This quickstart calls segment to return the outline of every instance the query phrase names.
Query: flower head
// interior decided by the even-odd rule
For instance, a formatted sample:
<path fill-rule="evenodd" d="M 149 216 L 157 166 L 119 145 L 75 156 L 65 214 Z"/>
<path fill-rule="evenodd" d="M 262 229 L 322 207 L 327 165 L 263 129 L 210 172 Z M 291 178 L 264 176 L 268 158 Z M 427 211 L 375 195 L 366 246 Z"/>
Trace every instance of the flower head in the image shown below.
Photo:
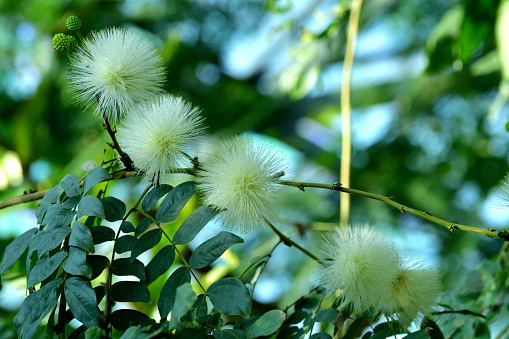
<path fill-rule="evenodd" d="M 203 199 L 205 204 L 224 211 L 217 216 L 226 229 L 242 233 L 248 233 L 262 230 L 265 226 L 264 219 L 273 222 L 278 220 L 282 209 L 279 179 L 287 166 L 281 153 L 264 143 L 255 143 L 253 139 L 245 135 L 231 138 L 217 145 L 210 161 L 204 163 L 198 179 L 198 184 L 197 188 L 203 192 Z"/>
<path fill-rule="evenodd" d="M 199 109 L 179 97 L 168 95 L 162 95 L 157 99 L 137 105 L 133 108 L 122 122 L 118 130 L 118 140 L 121 147 L 132 159 L 135 166 L 146 179 L 156 181 L 166 174 L 171 172 L 174 168 L 184 166 L 189 160 L 183 152 L 188 152 L 191 142 L 204 133 L 205 129 Z"/>
<path fill-rule="evenodd" d="M 70 48 L 70 43 L 69 36 L 63 33 L 58 33 L 56 34 L 55 34 L 52 40 L 52 44 L 55 50 L 60 51 L 64 51 Z"/>
<path fill-rule="evenodd" d="M 407 326 L 417 317 L 421 318 L 430 314 L 438 303 L 440 298 L 441 286 L 439 275 L 437 271 L 432 269 L 420 267 L 415 267 L 415 265 L 405 265 L 408 267 L 402 267 L 399 272 L 396 279 L 393 283 L 390 291 L 382 300 L 380 307 L 387 316 L 396 316 L 399 322 Z"/>
<path fill-rule="evenodd" d="M 329 233 L 326 237 L 321 251 L 324 261 L 318 272 L 319 283 L 325 290 L 326 296 L 341 295 L 346 303 L 352 303 L 355 311 L 359 312 L 369 308 L 378 306 L 383 295 L 387 295 L 390 291 L 393 283 L 396 279 L 399 272 L 399 252 L 393 243 L 380 231 L 367 225 L 358 225 L 352 226 L 348 225 L 338 228 L 336 232 Z"/>
<path fill-rule="evenodd" d="M 495 194 L 496 194 L 495 199 L 494 199 L 492 204 L 494 207 L 501 208 L 508 208 L 509 206 L 509 172 L 499 183 L 498 187 Z"/>
<path fill-rule="evenodd" d="M 81 27 L 81 20 L 79 17 L 75 16 L 69 16 L 66 21 L 66 26 L 70 31 L 79 30 Z"/>
<path fill-rule="evenodd" d="M 140 35 L 128 30 L 116 28 L 111 28 L 92 33 L 75 52 L 71 61 L 69 78 L 72 90 L 77 94 L 78 101 L 87 106 L 96 105 L 96 114 L 103 114 L 114 124 L 121 118 L 123 114 L 135 104 L 153 98 L 156 93 L 160 93 L 164 79 L 164 70 L 162 60 L 151 43 Z"/>

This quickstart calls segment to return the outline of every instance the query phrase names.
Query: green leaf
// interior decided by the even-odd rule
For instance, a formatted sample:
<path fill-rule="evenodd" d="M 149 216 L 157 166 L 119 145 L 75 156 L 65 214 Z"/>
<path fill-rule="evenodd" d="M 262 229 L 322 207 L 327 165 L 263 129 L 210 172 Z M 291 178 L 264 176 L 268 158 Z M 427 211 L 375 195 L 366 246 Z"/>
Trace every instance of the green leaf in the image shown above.
<path fill-rule="evenodd" d="M 42 320 L 57 304 L 57 291 L 63 279 L 56 279 L 49 282 L 40 289 L 29 295 L 23 302 L 17 314 L 14 318 L 14 324 L 19 338 L 25 338 L 29 339 L 33 337 L 38 325 Z"/>
<path fill-rule="evenodd" d="M 208 307 L 207 303 L 206 296 L 205 294 L 201 294 L 197 296 L 197 299 L 194 306 L 193 307 L 195 310 L 198 322 L 203 322 L 204 318 L 208 315 Z"/>
<path fill-rule="evenodd" d="M 108 265 L 109 264 L 109 260 L 107 257 L 99 255 L 89 255 L 85 258 L 90 265 L 92 270 L 92 273 L 90 279 L 93 280 L 99 276 Z"/>
<path fill-rule="evenodd" d="M 135 236 L 138 237 L 141 235 L 150 227 L 151 223 L 150 219 L 149 218 L 145 218 L 137 225 L 135 233 Z"/>
<path fill-rule="evenodd" d="M 285 313 L 280 310 L 271 310 L 262 315 L 247 331 L 246 336 L 247 334 L 248 339 L 257 337 L 262 336 L 267 336 L 272 334 L 280 328 L 284 321 L 286 317 Z"/>
<path fill-rule="evenodd" d="M 154 337 L 158 335 L 160 331 L 156 332 L 146 332 L 141 328 L 137 326 L 130 326 L 120 338 L 121 339 L 149 339 Z"/>
<path fill-rule="evenodd" d="M 75 318 L 81 322 L 85 326 L 89 328 L 92 327 L 98 327 L 101 314 L 96 302 L 96 294 L 89 284 L 78 277 L 70 277 L 65 281 L 64 292 L 68 306 Z"/>
<path fill-rule="evenodd" d="M 13 264 L 17 261 L 27 248 L 30 243 L 33 236 L 37 231 L 37 228 L 32 228 L 19 236 L 6 247 L 3 259 L 0 265 L 0 275 L 4 273 L 7 270 L 11 268 Z"/>
<path fill-rule="evenodd" d="M 445 339 L 445 338 L 441 331 L 439 327 L 434 321 L 427 317 L 425 317 L 422 322 L 421 325 L 421 329 L 430 328 L 430 339 Z"/>
<path fill-rule="evenodd" d="M 69 241 L 69 245 L 79 247 L 89 252 L 94 252 L 94 243 L 92 235 L 90 230 L 87 226 L 80 222 L 76 221 L 73 224 Z"/>
<path fill-rule="evenodd" d="M 100 199 L 94 196 L 90 195 L 86 195 L 80 202 L 78 206 L 78 213 L 77 217 L 80 218 L 83 216 L 94 216 L 102 218 L 106 217 L 105 216 L 105 211 L 102 203 Z"/>
<path fill-rule="evenodd" d="M 261 317 L 259 316 L 252 316 L 250 317 L 245 319 L 241 319 L 237 321 L 234 325 L 234 329 L 239 329 L 245 332 L 250 327 Z"/>
<path fill-rule="evenodd" d="M 223 330 L 215 330 L 213 331 L 213 335 L 214 339 L 245 339 L 247 338 L 245 332 L 241 330 L 237 329 L 227 329 Z"/>
<path fill-rule="evenodd" d="M 172 190 L 173 188 L 171 185 L 163 184 L 154 187 L 147 193 L 142 202 L 142 208 L 144 211 L 148 211 L 154 208 L 157 204 L 160 198 L 162 197 Z"/>
<path fill-rule="evenodd" d="M 370 338 L 371 339 L 384 339 L 390 336 L 392 336 L 392 331 L 390 330 L 391 329 L 385 328 L 373 334 Z"/>
<path fill-rule="evenodd" d="M 120 228 L 123 233 L 130 233 L 135 232 L 136 229 L 135 229 L 133 225 L 130 221 L 126 221 L 121 224 Z"/>
<path fill-rule="evenodd" d="M 78 247 L 70 246 L 69 255 L 65 261 L 63 265 L 64 271 L 72 275 L 76 275 L 91 276 L 92 272 L 91 265 L 87 262 L 86 257 L 86 251 Z"/>
<path fill-rule="evenodd" d="M 201 231 L 206 224 L 218 214 L 218 211 L 212 209 L 207 206 L 202 206 L 197 209 L 187 218 L 174 235 L 173 240 L 174 244 L 182 245 L 186 244 L 193 240 L 196 235 Z"/>
<path fill-rule="evenodd" d="M 32 239 L 30 243 L 30 250 L 33 251 L 37 250 L 39 259 L 42 255 L 59 246 L 71 231 L 70 227 L 64 227 L 62 228 L 46 229 L 35 234 Z"/>
<path fill-rule="evenodd" d="M 175 258 L 175 253 L 174 249 L 172 245 L 167 245 L 158 252 L 145 268 L 145 274 L 146 278 L 145 283 L 148 285 L 155 281 L 158 277 L 165 273 L 171 266 Z"/>
<path fill-rule="evenodd" d="M 75 211 L 64 209 L 63 205 L 51 205 L 48 209 L 41 224 L 42 225 L 48 225 L 47 229 L 48 228 L 57 228 L 66 227 L 70 225 L 75 215 Z"/>
<path fill-rule="evenodd" d="M 150 293 L 147 287 L 144 283 L 139 282 L 127 281 L 122 281 L 116 283 L 111 286 L 111 296 L 113 300 L 121 302 L 141 302 L 150 303 Z"/>
<path fill-rule="evenodd" d="M 70 198 L 69 198 L 64 202 L 61 204 L 62 209 L 70 210 L 74 208 L 78 205 L 81 200 L 81 197 L 79 196 L 75 196 Z"/>
<path fill-rule="evenodd" d="M 79 179 L 73 174 L 68 174 L 60 181 L 59 185 L 65 192 L 68 197 L 72 197 L 76 196 L 80 194 L 79 189 Z"/>
<path fill-rule="evenodd" d="M 388 329 L 392 334 L 407 333 L 405 332 L 409 332 L 404 328 L 396 321 L 391 321 L 387 322 L 381 323 L 374 327 L 373 332 L 377 333 L 384 329 Z"/>
<path fill-rule="evenodd" d="M 488 326 L 486 322 L 480 322 L 476 324 L 475 329 L 474 337 L 477 339 L 490 339 L 491 337 L 490 331 Z M 420 339 L 420 337 L 415 337 L 417 338 L 411 338 L 414 339 Z M 418 333 L 416 332 L 415 332 L 411 334 Z M 423 331 L 425 330 L 420 330 Z"/>
<path fill-rule="evenodd" d="M 101 328 L 97 327 L 91 327 L 93 328 L 88 328 L 85 333 L 85 339 L 101 339 L 103 332 L 103 331 Z"/>
<path fill-rule="evenodd" d="M 333 323 L 337 318 L 340 314 L 340 313 L 337 309 L 333 308 L 329 308 L 322 310 L 317 313 L 314 320 L 317 322 L 324 322 Z"/>
<path fill-rule="evenodd" d="M 129 258 L 123 258 L 119 259 L 115 259 L 112 264 L 112 274 L 119 276 L 131 276 L 129 275 L 135 276 L 141 280 L 145 280 L 145 267 L 142 262 L 136 259 L 133 263 L 130 262 Z"/>
<path fill-rule="evenodd" d="M 105 213 L 105 219 L 110 222 L 119 221 L 117 220 L 122 220 L 126 212 L 126 207 L 124 203 L 120 200 L 116 198 L 112 197 L 101 198 L 101 201 L 104 207 Z"/>
<path fill-rule="evenodd" d="M 237 315 L 246 316 L 249 314 L 251 307 L 251 302 L 250 293 L 246 286 L 237 278 L 229 277 L 231 278 L 224 278 L 217 281 L 208 288 L 207 293 L 212 303 L 217 310 L 226 315 Z"/>
<path fill-rule="evenodd" d="M 185 283 L 176 288 L 176 296 L 171 318 L 170 321 L 169 328 L 171 329 L 175 328 L 175 326 L 180 320 L 180 318 L 184 316 L 192 307 L 196 299 L 196 295 L 193 289 L 189 283 Z"/>
<path fill-rule="evenodd" d="M 194 182 L 185 182 L 177 186 L 166 195 L 156 213 L 155 219 L 158 223 L 167 222 L 174 220 L 195 192 Z"/>
<path fill-rule="evenodd" d="M 161 320 L 166 320 L 169 313 L 172 309 L 174 305 L 175 301 L 177 288 L 181 285 L 185 283 L 190 283 L 191 279 L 190 273 L 187 267 L 183 266 L 174 271 L 170 276 L 162 288 L 158 302 L 158 306 L 159 312 L 161 316 Z"/>
<path fill-rule="evenodd" d="M 135 244 L 132 249 L 130 259 L 132 263 L 140 254 L 141 254 L 157 245 L 160 241 L 162 237 L 162 233 L 160 229 L 155 229 L 150 231 L 149 231 L 144 234 L 139 238 Z"/>
<path fill-rule="evenodd" d="M 38 224 L 41 225 L 44 218 L 49 207 L 53 205 L 49 203 L 43 203 L 41 202 L 35 214 L 37 221 Z"/>
<path fill-rule="evenodd" d="M 319 332 L 321 333 L 316 333 L 310 336 L 310 339 L 332 339 L 332 338 L 329 334 L 324 332 Z"/>
<path fill-rule="evenodd" d="M 51 257 L 45 257 L 39 260 L 33 268 L 30 273 L 27 284 L 27 288 L 34 286 L 49 277 L 60 265 L 67 255 L 67 252 L 60 252 Z"/>
<path fill-rule="evenodd" d="M 95 226 L 90 229 L 93 238 L 94 244 L 99 244 L 107 241 L 111 241 L 115 239 L 115 233 L 111 228 L 104 226 Z"/>
<path fill-rule="evenodd" d="M 243 239 L 239 237 L 232 233 L 223 231 L 218 234 L 212 238 L 206 241 L 197 247 L 191 256 L 189 260 L 189 266 L 198 269 L 205 267 L 213 262 L 218 258 L 231 246 L 237 243 L 242 243 Z"/>
<path fill-rule="evenodd" d="M 83 184 L 83 188 L 84 190 L 83 194 L 85 194 L 96 184 L 103 181 L 108 179 L 112 177 L 111 176 L 108 171 L 101 167 L 97 167 L 97 168 L 92 169 L 89 174 L 85 177 Z"/>
<path fill-rule="evenodd" d="M 125 235 L 121 237 L 120 237 L 116 240 L 115 241 L 115 252 L 119 254 L 130 251 L 132 251 L 133 247 L 134 247 L 138 240 L 135 236 L 129 235 Z"/>
<path fill-rule="evenodd" d="M 430 335 L 426 333 L 426 329 L 422 329 L 418 331 L 417 331 L 407 335 L 408 336 L 403 337 L 403 339 L 429 339 L 430 337 Z M 482 337 L 475 336 L 476 339 Z M 376 336 L 374 335 L 370 338 L 374 338 Z M 488 339 L 491 337 L 487 337 Z"/>
<path fill-rule="evenodd" d="M 59 202 L 61 196 L 64 191 L 62 187 L 60 185 L 56 185 L 56 186 L 49 190 L 44 196 L 41 201 L 41 205 L 45 203 L 49 203 L 54 204 L 58 202 Z"/>
<path fill-rule="evenodd" d="M 131 326 L 135 325 L 139 325 L 143 327 L 151 325 L 156 322 L 150 318 L 146 315 L 138 311 L 130 309 L 120 309 L 114 311 L 111 315 L 111 320 L 112 326 L 116 329 L 120 331 L 125 331 Z"/>

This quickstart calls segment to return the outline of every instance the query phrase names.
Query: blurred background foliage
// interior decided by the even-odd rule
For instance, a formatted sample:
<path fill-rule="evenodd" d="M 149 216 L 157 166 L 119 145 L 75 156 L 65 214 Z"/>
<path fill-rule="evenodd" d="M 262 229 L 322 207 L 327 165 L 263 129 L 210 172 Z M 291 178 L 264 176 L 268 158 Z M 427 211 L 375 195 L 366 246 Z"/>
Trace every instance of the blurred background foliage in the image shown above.
<path fill-rule="evenodd" d="M 167 71 L 167 92 L 180 95 L 201 107 L 209 127 L 210 141 L 245 132 L 269 139 L 285 151 L 294 170 L 286 177 L 303 181 L 331 183 L 339 180 L 341 137 L 339 93 L 350 1 L 317 0 L 205 0 L 199 1 L 129 0 L 125 1 L 53 0 L 1 0 L 0 13 L 0 200 L 28 191 L 46 189 L 56 185 L 67 172 L 82 176 L 81 163 L 91 159 L 99 161 L 108 139 L 97 117 L 75 105 L 66 87 L 67 55 L 54 51 L 50 43 L 54 33 L 65 32 L 65 19 L 72 14 L 82 18 L 82 34 L 110 26 L 130 27 L 146 34 L 162 53 Z M 508 119 L 509 75 L 509 1 L 492 0 L 381 0 L 364 2 L 352 80 L 353 131 L 352 188 L 395 197 L 397 201 L 450 221 L 485 228 L 505 229 L 509 221 L 507 210 L 492 208 L 497 184 L 508 172 L 508 133 L 503 127 Z M 351 221 L 377 224 L 397 239 L 402 247 L 432 262 L 443 273 L 445 290 L 443 302 L 454 309 L 466 309 L 484 314 L 485 318 L 453 314 L 437 315 L 435 321 L 457 338 L 498 336 L 508 324 L 507 277 L 507 251 L 499 254 L 502 244 L 497 240 L 460 232 L 453 233 L 409 215 L 404 215 L 379 202 L 353 196 Z M 314 264 L 295 250 L 280 245 L 267 265 L 255 291 L 255 314 L 271 307 L 284 308 L 312 286 Z M 339 193 L 306 189 L 306 193 L 288 189 L 288 209 L 280 228 L 311 249 L 317 249 L 322 232 L 333 228 L 338 219 Z M 272 233 L 245 236 L 246 243 L 233 247 L 213 269 L 199 271 L 206 286 L 223 276 L 239 274 L 255 255 L 262 255 L 278 241 Z M 24 264 L 18 263 L 5 280 L 0 294 L 1 324 L 6 337 L 14 333 L 11 319 L 25 295 L 23 279 Z M 0 232 L 2 249 L 17 235 L 36 225 L 34 214 L 36 202 L 0 211 Z M 144 187 L 134 179 L 109 184 L 109 194 L 133 202 Z M 196 241 L 197 245 L 217 232 L 217 225 L 209 224 Z M 119 305 L 156 313 L 154 303 L 147 305 Z M 151 286 L 154 294 L 164 285 L 164 277 Z M 188 214 L 200 203 L 196 197 L 184 212 Z M 185 216 L 165 227 L 174 232 Z"/>

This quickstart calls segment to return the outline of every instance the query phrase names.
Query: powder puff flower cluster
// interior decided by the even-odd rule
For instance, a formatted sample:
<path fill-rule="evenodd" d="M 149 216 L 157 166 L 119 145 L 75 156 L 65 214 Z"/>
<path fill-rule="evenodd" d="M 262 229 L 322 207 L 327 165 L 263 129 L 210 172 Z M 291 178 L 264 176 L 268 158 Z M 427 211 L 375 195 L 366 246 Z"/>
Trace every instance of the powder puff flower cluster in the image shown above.
<path fill-rule="evenodd" d="M 234 137 L 218 144 L 212 152 L 211 159 L 203 164 L 203 170 L 199 174 L 197 187 L 203 194 L 203 200 L 205 204 L 222 211 L 217 218 L 223 224 L 224 228 L 241 233 L 248 233 L 262 230 L 265 226 L 265 221 L 274 222 L 278 220 L 282 210 L 282 206 L 280 194 L 281 187 L 278 183 L 287 166 L 281 152 L 276 151 L 273 147 L 261 142 L 257 143 L 250 137 L 244 135 Z"/>
<path fill-rule="evenodd" d="M 152 98 L 161 91 L 165 76 L 162 59 L 157 53 L 151 42 L 140 35 L 128 30 L 117 28 L 111 28 L 91 33 L 72 56 L 70 66 L 69 78 L 71 90 L 76 94 L 77 100 L 86 106 L 96 106 L 96 114 L 103 114 L 115 125 L 124 114 L 136 104 Z"/>
<path fill-rule="evenodd" d="M 391 318 L 396 319 L 402 324 L 407 326 L 416 318 L 420 318 L 429 314 L 438 303 L 440 296 L 440 279 L 437 271 L 426 267 L 420 262 L 403 258 L 395 244 L 386 237 L 384 233 L 367 225 L 344 226 L 325 237 L 323 247 L 321 251 L 325 259 L 317 273 L 319 284 L 325 291 L 326 296 L 341 296 L 346 303 L 352 303 L 355 312 L 359 312 L 369 309 L 382 313 Z"/>
<path fill-rule="evenodd" d="M 205 132 L 203 120 L 199 113 L 199 109 L 179 97 L 164 95 L 156 99 L 135 106 L 120 124 L 118 131 L 118 138 L 121 148 L 130 156 L 138 170 L 138 174 L 142 175 L 146 180 L 157 182 L 164 176 L 176 168 L 185 166 L 189 161 L 186 155 L 193 142 Z"/>

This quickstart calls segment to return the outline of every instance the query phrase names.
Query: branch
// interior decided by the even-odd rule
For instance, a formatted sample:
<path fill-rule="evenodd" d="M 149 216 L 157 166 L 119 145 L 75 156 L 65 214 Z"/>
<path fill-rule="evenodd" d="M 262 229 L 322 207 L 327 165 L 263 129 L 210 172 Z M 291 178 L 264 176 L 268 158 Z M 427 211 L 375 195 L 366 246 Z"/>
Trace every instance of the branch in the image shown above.
<path fill-rule="evenodd" d="M 124 152 L 119 145 L 115 135 L 116 132 L 112 130 L 111 126 L 109 123 L 107 116 L 106 116 L 103 111 L 103 117 L 105 125 L 105 127 L 112 141 L 111 147 L 117 151 L 121 158 L 122 163 L 123 163 L 127 170 L 133 171 L 134 169 L 133 161 L 132 160 L 127 153 Z"/>
<path fill-rule="evenodd" d="M 296 187 L 303 191 L 307 187 L 319 188 L 342 192 L 381 201 L 399 210 L 402 214 L 407 213 L 414 215 L 439 225 L 446 227 L 449 231 L 454 232 L 459 229 L 460 230 L 479 234 L 493 238 L 498 238 L 505 241 L 509 241 L 509 231 L 497 231 L 493 229 L 484 229 L 458 224 L 454 223 L 435 217 L 428 212 L 425 212 L 417 210 L 396 202 L 394 197 L 387 197 L 364 191 L 343 187 L 338 183 L 333 184 L 307 183 L 303 182 L 281 181 L 279 182 L 284 185 Z"/>
<path fill-rule="evenodd" d="M 299 250 L 312 259 L 318 262 L 321 262 L 321 260 L 313 254 L 305 249 L 303 247 L 296 243 L 286 236 L 267 220 L 265 218 L 264 221 L 269 228 L 279 236 L 282 242 L 286 245 L 290 247 L 293 246 Z"/>

